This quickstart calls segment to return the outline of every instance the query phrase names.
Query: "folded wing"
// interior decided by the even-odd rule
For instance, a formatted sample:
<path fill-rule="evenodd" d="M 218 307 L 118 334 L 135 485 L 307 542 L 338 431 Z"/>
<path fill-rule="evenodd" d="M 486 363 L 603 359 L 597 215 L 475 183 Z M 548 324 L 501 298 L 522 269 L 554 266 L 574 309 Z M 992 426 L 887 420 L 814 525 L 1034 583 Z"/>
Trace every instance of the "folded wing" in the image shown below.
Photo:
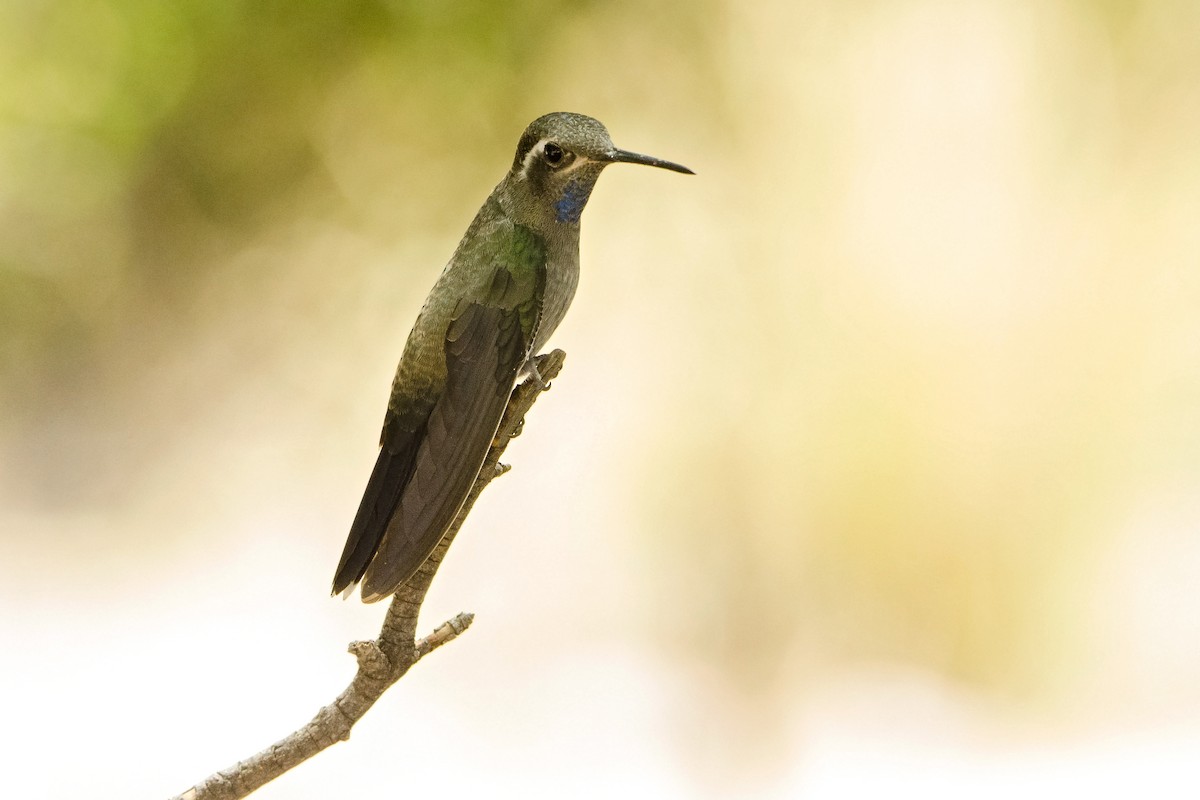
<path fill-rule="evenodd" d="M 368 564 L 377 552 L 402 492 L 411 479 L 428 418 L 431 406 L 419 407 L 410 404 L 401 414 L 389 409 L 384 423 L 379 454 L 348 536 L 333 582 L 333 594 L 343 593 L 361 580 Z"/>
<path fill-rule="evenodd" d="M 519 309 L 466 303 L 448 327 L 445 342 L 448 381 L 426 422 L 411 474 L 390 519 L 374 559 L 368 565 L 362 579 L 362 599 L 369 603 L 391 594 L 419 568 L 445 534 L 469 494 L 499 424 L 519 370 L 527 357 L 528 346 Z"/>

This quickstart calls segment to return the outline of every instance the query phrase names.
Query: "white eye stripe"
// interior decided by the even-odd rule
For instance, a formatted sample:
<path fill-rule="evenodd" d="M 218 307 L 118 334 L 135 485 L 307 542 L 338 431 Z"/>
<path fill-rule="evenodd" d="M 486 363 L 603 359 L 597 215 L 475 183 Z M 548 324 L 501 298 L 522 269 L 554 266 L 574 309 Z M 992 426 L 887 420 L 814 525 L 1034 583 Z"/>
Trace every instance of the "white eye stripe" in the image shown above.
<path fill-rule="evenodd" d="M 522 167 L 520 171 L 520 177 L 524 179 L 533 159 L 542 149 L 546 143 L 550 141 L 548 138 L 543 138 L 530 148 L 526 154 L 522 162 Z"/>
<path fill-rule="evenodd" d="M 582 156 L 576 155 L 573 161 L 565 167 L 558 170 L 559 174 L 565 174 L 570 173 L 589 161 L 589 160 Z"/>
<path fill-rule="evenodd" d="M 519 179 L 526 179 L 528 171 L 535 157 L 544 151 L 544 146 L 552 140 L 548 138 L 543 138 L 533 145 L 525 155 L 522 161 L 522 166 L 518 174 Z M 557 171 L 561 174 L 569 173 L 577 169 L 585 163 L 589 163 L 588 159 L 574 153 L 575 157 L 571 163 Z M 564 154 L 570 152 L 564 150 Z"/>

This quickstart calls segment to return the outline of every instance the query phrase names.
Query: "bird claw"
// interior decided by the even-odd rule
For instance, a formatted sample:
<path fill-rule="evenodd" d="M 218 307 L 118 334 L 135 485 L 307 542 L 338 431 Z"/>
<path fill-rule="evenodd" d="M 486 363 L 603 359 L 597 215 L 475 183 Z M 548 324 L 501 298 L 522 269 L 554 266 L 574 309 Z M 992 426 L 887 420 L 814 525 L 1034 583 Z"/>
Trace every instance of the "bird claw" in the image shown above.
<path fill-rule="evenodd" d="M 527 360 L 524 369 L 526 380 L 532 381 L 538 388 L 540 392 L 545 392 L 550 388 L 551 384 L 543 379 L 538 368 L 538 359 L 541 357 L 532 357 Z"/>

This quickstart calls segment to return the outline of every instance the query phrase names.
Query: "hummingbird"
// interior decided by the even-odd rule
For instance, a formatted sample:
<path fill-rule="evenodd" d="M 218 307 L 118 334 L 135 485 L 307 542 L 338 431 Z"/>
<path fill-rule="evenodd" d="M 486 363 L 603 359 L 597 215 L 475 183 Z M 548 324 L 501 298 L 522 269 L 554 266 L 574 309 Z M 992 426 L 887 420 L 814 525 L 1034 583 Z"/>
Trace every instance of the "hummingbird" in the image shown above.
<path fill-rule="evenodd" d="M 447 532 L 475 482 L 517 381 L 541 381 L 534 359 L 564 317 L 576 291 L 579 275 L 580 218 L 598 177 L 609 163 L 632 163 L 695 174 L 683 165 L 616 148 L 603 123 L 577 113 L 555 112 L 535 119 L 521 135 L 510 170 L 483 204 L 431 290 L 408 337 L 393 382 L 381 433 L 379 453 L 351 528 L 333 581 L 332 594 L 349 593 L 359 583 L 363 602 L 376 602 L 395 592 L 421 566 Z"/>

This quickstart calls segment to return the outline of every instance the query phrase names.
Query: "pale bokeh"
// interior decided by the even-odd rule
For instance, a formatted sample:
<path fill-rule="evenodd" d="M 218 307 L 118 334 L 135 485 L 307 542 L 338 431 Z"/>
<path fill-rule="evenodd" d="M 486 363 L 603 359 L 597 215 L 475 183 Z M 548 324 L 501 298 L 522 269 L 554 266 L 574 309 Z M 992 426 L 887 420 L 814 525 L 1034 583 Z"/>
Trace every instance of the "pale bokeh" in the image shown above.
<path fill-rule="evenodd" d="M 5 782 L 13 796 L 165 797 L 291 731 L 343 688 L 354 668 L 344 644 L 377 633 L 382 608 L 330 600 L 325 592 L 371 464 L 391 373 L 421 299 L 535 115 L 560 108 L 599 116 L 621 146 L 689 164 L 696 178 L 629 166 L 609 169 L 585 213 L 581 293 L 553 343 L 569 352 L 567 366 L 508 453 L 515 471 L 490 487 L 455 546 L 426 604 L 425 628 L 463 609 L 478 613 L 471 632 L 418 666 L 342 743 L 259 793 L 265 799 L 386 793 L 447 797 L 1179 797 L 1200 795 L 1200 143 L 1200 7 L 1191 2 L 802 2 L 611 4 L 360 2 L 297 11 L 267 4 L 50 1 L 0 8 L 0 679 L 9 689 Z"/>

